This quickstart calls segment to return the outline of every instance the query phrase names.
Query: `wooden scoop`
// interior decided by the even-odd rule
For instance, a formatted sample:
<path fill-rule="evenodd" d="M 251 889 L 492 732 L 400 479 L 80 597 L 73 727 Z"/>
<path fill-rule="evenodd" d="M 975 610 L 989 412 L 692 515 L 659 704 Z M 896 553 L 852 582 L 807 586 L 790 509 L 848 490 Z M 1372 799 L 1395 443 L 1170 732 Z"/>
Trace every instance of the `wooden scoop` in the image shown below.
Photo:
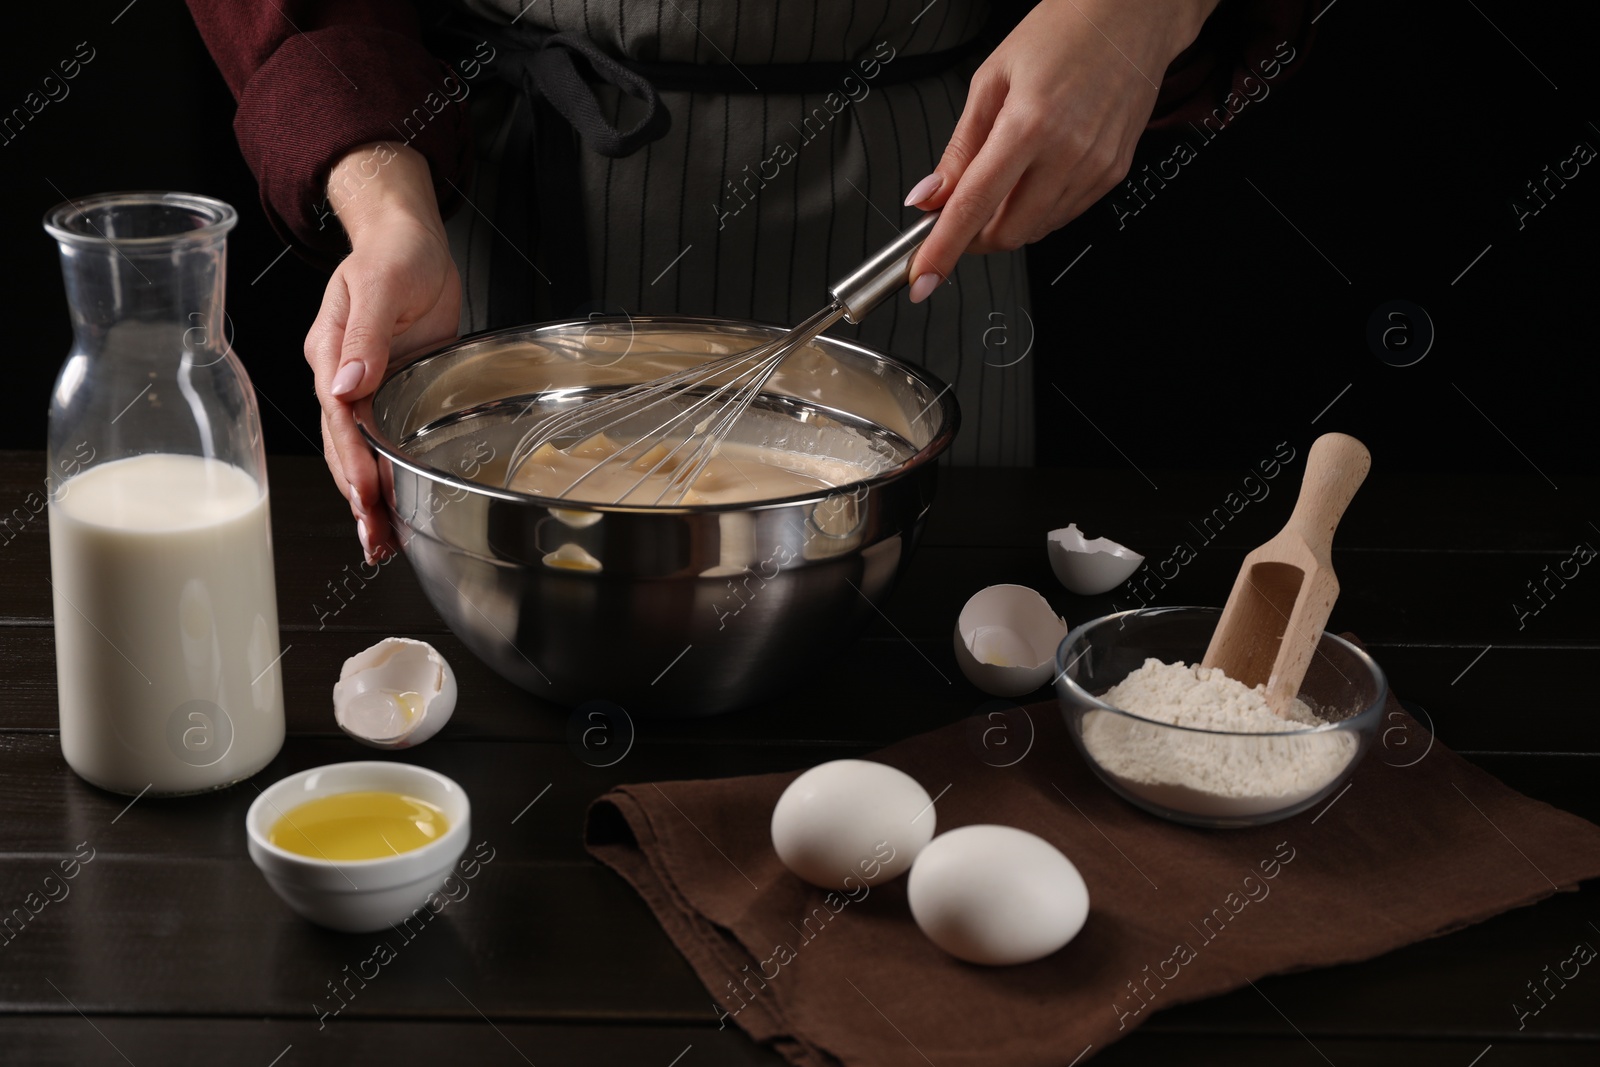
<path fill-rule="evenodd" d="M 1330 559 L 1332 536 L 1344 512 L 1371 467 L 1370 453 L 1357 439 L 1332 432 L 1319 437 L 1310 448 L 1299 498 L 1287 524 L 1277 535 L 1247 555 L 1201 664 L 1221 669 L 1228 676 L 1250 687 L 1265 684 L 1268 705 L 1282 717 L 1297 694 L 1340 590 Z"/>

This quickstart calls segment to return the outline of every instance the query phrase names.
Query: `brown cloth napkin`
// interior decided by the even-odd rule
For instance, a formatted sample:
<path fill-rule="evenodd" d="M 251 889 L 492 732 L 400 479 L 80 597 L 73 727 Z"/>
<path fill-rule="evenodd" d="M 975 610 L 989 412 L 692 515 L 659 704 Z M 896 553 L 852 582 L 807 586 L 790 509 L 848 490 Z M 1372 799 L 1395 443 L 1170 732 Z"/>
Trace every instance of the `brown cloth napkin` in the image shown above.
<path fill-rule="evenodd" d="M 925 940 L 909 915 L 903 878 L 849 898 L 810 887 L 783 868 L 770 845 L 771 808 L 796 773 L 622 786 L 597 799 L 589 813 L 587 848 L 634 885 L 707 986 L 719 1014 L 803 1066 L 1061 1065 L 1112 1042 L 1162 1008 L 1227 992 L 1264 975 L 1360 960 L 1488 918 L 1600 874 L 1600 827 L 1515 792 L 1430 739 L 1391 697 L 1382 727 L 1390 744 L 1375 743 L 1343 793 L 1292 819 L 1250 830 L 1207 831 L 1172 825 L 1132 807 L 1103 787 L 1073 748 L 1053 702 L 1026 708 L 1036 732 L 1029 754 L 1008 768 L 986 764 L 967 724 L 956 724 L 894 744 L 870 757 L 911 773 L 936 799 L 937 831 L 975 823 L 1013 824 L 1048 839 L 1072 860 L 1087 882 L 1092 908 L 1082 932 L 1058 953 L 1032 964 L 994 969 L 958 962 Z"/>

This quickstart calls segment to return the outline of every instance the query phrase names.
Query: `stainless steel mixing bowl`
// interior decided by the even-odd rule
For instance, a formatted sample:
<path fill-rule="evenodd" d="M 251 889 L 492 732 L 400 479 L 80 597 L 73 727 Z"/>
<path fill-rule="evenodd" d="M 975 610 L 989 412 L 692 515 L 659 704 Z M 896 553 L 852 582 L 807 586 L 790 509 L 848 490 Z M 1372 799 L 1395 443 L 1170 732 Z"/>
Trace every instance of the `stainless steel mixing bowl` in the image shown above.
<path fill-rule="evenodd" d="M 934 496 L 938 457 L 954 438 L 960 414 L 947 386 L 926 372 L 855 344 L 825 337 L 790 357 L 734 431 L 733 439 L 859 463 L 871 476 L 829 492 L 747 504 L 653 507 L 597 505 L 542 498 L 498 488 L 529 412 L 551 411 L 679 368 L 766 342 L 782 328 L 720 319 L 660 317 L 571 321 L 481 334 L 392 365 L 361 425 L 377 455 L 387 504 L 406 555 L 430 600 L 456 634 L 500 674 L 541 697 L 568 704 L 607 699 L 634 713 L 713 714 L 745 705 L 776 691 L 825 679 L 834 656 L 870 621 L 906 566 Z"/>

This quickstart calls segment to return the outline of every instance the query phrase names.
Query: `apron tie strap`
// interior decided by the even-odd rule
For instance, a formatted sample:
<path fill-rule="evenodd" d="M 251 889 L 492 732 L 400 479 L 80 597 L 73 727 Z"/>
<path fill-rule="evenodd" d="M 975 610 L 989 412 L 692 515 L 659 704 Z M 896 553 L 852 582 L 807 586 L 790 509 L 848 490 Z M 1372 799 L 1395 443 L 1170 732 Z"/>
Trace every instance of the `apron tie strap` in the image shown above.
<path fill-rule="evenodd" d="M 577 132 L 590 150 L 609 158 L 627 157 L 670 132 L 671 116 L 650 80 L 627 68 L 585 38 L 563 32 L 546 35 L 535 49 L 504 51 L 504 62 L 521 73 L 521 87 L 526 94 L 542 96 Z M 593 87 L 578 69 L 578 58 L 586 62 L 597 78 L 644 104 L 644 113 L 630 129 L 620 130 L 604 117 Z"/>

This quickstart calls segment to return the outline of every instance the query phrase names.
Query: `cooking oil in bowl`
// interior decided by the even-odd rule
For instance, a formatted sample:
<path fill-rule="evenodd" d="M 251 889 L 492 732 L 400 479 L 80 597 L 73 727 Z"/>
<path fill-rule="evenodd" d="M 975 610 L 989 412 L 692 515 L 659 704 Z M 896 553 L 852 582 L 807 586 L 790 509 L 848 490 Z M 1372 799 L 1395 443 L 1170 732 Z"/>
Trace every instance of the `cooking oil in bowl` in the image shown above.
<path fill-rule="evenodd" d="M 449 827 L 441 808 L 415 797 L 391 791 L 358 791 L 328 795 L 296 806 L 278 818 L 267 834 L 268 843 L 301 856 L 337 862 L 379 859 L 415 850 L 441 838 Z"/>

